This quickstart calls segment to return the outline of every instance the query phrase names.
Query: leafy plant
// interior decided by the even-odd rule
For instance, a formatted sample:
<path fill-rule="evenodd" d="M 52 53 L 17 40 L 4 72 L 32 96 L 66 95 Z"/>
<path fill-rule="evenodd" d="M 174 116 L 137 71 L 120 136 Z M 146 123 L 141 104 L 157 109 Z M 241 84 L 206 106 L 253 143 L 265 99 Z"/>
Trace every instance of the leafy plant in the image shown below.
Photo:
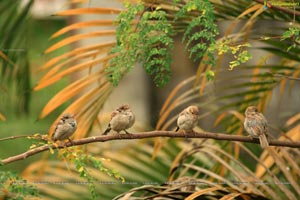
<path fill-rule="evenodd" d="M 168 169 L 170 164 L 177 154 L 176 154 L 182 146 L 177 146 L 174 142 L 170 142 L 161 152 L 163 153 L 158 155 L 155 162 L 151 159 L 153 148 L 143 140 L 125 147 L 117 151 L 107 151 L 103 149 L 97 154 L 96 159 L 102 163 L 99 166 L 103 169 L 102 173 L 94 166 L 93 159 L 86 160 L 90 155 L 79 155 L 79 162 L 77 159 L 78 155 L 74 156 L 72 151 L 63 150 L 61 156 L 62 160 L 43 161 L 39 161 L 31 164 L 24 172 L 25 176 L 31 179 L 43 182 L 47 181 L 53 184 L 39 184 L 37 186 L 42 196 L 56 198 L 59 196 L 72 199 L 85 198 L 91 194 L 91 189 L 88 183 L 92 183 L 98 197 L 102 199 L 113 199 L 116 195 L 124 192 L 135 186 L 151 183 L 161 183 L 167 180 Z M 67 183 L 68 190 L 61 188 L 59 184 L 52 183 Z M 87 171 L 87 176 L 91 176 L 92 182 L 88 181 L 84 175 Z M 70 162 L 62 155 L 67 153 L 67 158 L 70 157 Z M 102 148 L 96 145 L 97 149 Z M 43 176 L 38 175 L 43 172 Z M 82 172 L 82 177 L 78 176 Z M 90 149 L 89 145 L 86 149 Z M 57 173 L 61 174 L 59 177 Z"/>
<path fill-rule="evenodd" d="M 61 159 L 69 162 L 73 164 L 76 170 L 81 178 L 85 179 L 88 185 L 91 197 L 91 199 L 97 199 L 98 194 L 96 192 L 96 187 L 95 185 L 98 180 L 97 180 L 91 172 L 91 168 L 93 168 L 109 176 L 121 181 L 122 182 L 126 181 L 125 180 L 116 170 L 112 170 L 104 167 L 101 161 L 95 157 L 83 152 L 82 150 L 76 150 L 76 148 L 68 148 L 70 149 L 65 149 L 61 151 L 60 156 L 64 159 Z"/>
<path fill-rule="evenodd" d="M 31 197 L 38 197 L 38 190 L 32 185 L 28 184 L 26 180 L 18 176 L 17 173 L 8 171 L 9 172 L 5 172 L 1 171 L 0 174 L 0 196 L 6 199 L 14 199 L 18 200 L 27 199 Z"/>
<path fill-rule="evenodd" d="M 289 27 L 289 29 L 282 34 L 281 41 L 289 39 L 292 41 L 292 45 L 287 48 L 287 52 L 288 51 L 292 48 L 297 48 L 299 46 L 300 42 L 300 28 L 298 27 Z"/>
<path fill-rule="evenodd" d="M 172 27 L 171 23 L 167 18 L 167 12 L 158 8 L 150 11 L 146 10 L 145 6 L 141 3 L 136 5 L 127 3 L 125 5 L 126 11 L 122 12 L 118 17 L 117 23 L 118 25 L 116 36 L 117 40 L 117 44 L 110 53 L 119 55 L 112 59 L 109 66 L 106 70 L 110 77 L 110 79 L 114 85 L 118 84 L 123 75 L 130 71 L 136 63 L 141 62 L 148 73 L 154 76 L 154 82 L 159 86 L 164 86 L 169 80 L 171 71 L 170 67 L 171 61 L 170 50 L 173 49 L 173 41 L 171 37 L 172 33 Z"/>
<path fill-rule="evenodd" d="M 221 56 L 225 53 L 229 52 L 233 55 L 234 59 L 234 60 L 229 62 L 229 70 L 233 70 L 235 67 L 245 63 L 250 59 L 252 58 L 252 55 L 244 48 L 252 46 L 248 43 L 237 45 L 231 45 L 232 41 L 228 39 L 223 39 L 225 40 L 220 40 L 215 44 L 210 46 L 209 51 L 210 52 L 212 53 L 215 52 L 220 56 Z"/>
<path fill-rule="evenodd" d="M 215 19 L 213 11 L 213 7 L 211 3 L 207 0 L 201 1 L 187 1 L 178 12 L 175 16 L 175 20 L 181 21 L 183 19 L 191 19 L 187 25 L 186 29 L 183 36 L 183 41 L 186 42 L 186 48 L 190 53 L 190 57 L 194 56 L 195 61 L 202 58 L 205 54 L 209 46 L 215 44 L 215 38 L 219 33 L 218 29 L 215 23 Z M 208 52 L 210 59 L 211 57 L 209 64 L 214 65 L 214 60 L 212 52 Z"/>

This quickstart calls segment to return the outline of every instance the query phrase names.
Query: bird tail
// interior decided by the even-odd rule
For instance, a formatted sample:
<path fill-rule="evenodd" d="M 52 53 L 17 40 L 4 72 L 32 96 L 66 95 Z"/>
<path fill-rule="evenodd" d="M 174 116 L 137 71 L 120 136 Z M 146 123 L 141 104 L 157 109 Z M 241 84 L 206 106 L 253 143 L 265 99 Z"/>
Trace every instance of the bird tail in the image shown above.
<path fill-rule="evenodd" d="M 102 135 L 107 135 L 107 133 L 109 133 L 111 129 L 110 124 L 109 125 L 107 129 L 106 129 Z"/>
<path fill-rule="evenodd" d="M 180 129 L 177 125 L 177 127 L 175 131 L 176 132 Z"/>
<path fill-rule="evenodd" d="M 269 146 L 269 142 L 268 142 L 266 134 L 262 134 L 259 136 L 260 146 L 263 148 L 265 148 Z"/>

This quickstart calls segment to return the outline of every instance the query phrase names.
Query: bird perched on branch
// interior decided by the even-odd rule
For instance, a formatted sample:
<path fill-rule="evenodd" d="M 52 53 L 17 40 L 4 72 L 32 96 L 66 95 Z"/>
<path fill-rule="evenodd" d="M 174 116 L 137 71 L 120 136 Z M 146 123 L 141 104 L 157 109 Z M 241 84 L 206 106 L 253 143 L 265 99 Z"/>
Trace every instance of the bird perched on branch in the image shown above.
<path fill-rule="evenodd" d="M 54 141 L 68 139 L 71 143 L 71 139 L 70 138 L 76 130 L 77 126 L 77 123 L 73 115 L 68 113 L 67 114 L 63 114 L 63 115 L 59 121 L 56 125 L 54 132 L 52 136 L 52 140 Z"/>
<path fill-rule="evenodd" d="M 193 105 L 194 106 L 190 106 L 183 110 L 179 115 L 177 121 L 177 125 L 176 132 L 180 129 L 184 131 L 184 132 L 189 131 L 193 131 L 193 129 L 198 123 L 199 109 L 198 107 Z"/>
<path fill-rule="evenodd" d="M 105 135 L 111 130 L 113 130 L 117 132 L 118 133 L 123 130 L 124 132 L 128 134 L 129 133 L 125 130 L 127 129 L 133 126 L 133 125 L 135 121 L 135 117 L 128 104 L 124 104 L 120 106 L 114 111 L 113 111 L 111 115 L 111 119 L 107 129 L 104 131 L 103 135 Z"/>
<path fill-rule="evenodd" d="M 267 138 L 268 134 L 268 124 L 266 119 L 262 113 L 258 112 L 258 111 L 257 107 L 253 106 L 249 106 L 246 110 L 245 112 L 245 116 L 244 127 L 245 129 L 252 138 L 259 138 L 260 144 L 261 147 L 264 148 L 268 147 L 269 145 Z"/>

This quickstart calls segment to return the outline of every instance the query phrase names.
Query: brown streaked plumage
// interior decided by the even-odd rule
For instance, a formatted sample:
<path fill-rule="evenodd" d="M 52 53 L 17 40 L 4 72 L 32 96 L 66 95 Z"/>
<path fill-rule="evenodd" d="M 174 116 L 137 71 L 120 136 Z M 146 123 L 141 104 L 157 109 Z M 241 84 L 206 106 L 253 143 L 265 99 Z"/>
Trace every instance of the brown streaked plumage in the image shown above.
<path fill-rule="evenodd" d="M 77 123 L 72 114 L 66 113 L 67 114 L 63 114 L 63 115 L 59 121 L 56 125 L 54 132 L 52 136 L 52 139 L 54 142 L 58 140 L 62 140 L 66 139 L 70 140 L 70 138 L 76 130 L 77 126 Z"/>
<path fill-rule="evenodd" d="M 193 129 L 198 123 L 199 109 L 198 107 L 193 105 L 194 106 L 190 106 L 183 110 L 179 115 L 177 121 L 177 127 L 176 131 L 178 131 L 180 129 L 184 131 L 193 131 Z"/>
<path fill-rule="evenodd" d="M 129 133 L 125 130 L 133 126 L 133 125 L 135 121 L 135 117 L 128 104 L 124 104 L 120 106 L 119 106 L 116 110 L 112 112 L 110 122 L 107 128 L 104 132 L 103 135 L 105 135 L 112 130 L 116 131 L 118 133 L 123 130 L 125 133 Z"/>
<path fill-rule="evenodd" d="M 262 113 L 258 112 L 258 110 L 256 106 L 250 106 L 246 109 L 245 113 L 245 117 L 244 126 L 245 129 L 252 138 L 259 138 L 260 144 L 261 147 L 264 148 L 268 147 L 269 145 L 267 138 L 268 134 L 268 124 L 266 119 Z"/>

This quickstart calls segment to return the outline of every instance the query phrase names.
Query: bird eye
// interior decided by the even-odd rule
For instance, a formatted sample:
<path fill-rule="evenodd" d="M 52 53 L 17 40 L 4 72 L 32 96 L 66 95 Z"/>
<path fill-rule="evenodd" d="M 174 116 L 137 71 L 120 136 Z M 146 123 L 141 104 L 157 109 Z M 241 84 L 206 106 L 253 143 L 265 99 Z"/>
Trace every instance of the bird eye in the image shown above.
<path fill-rule="evenodd" d="M 71 117 L 67 115 L 66 115 L 62 117 L 65 119 L 69 119 Z"/>

